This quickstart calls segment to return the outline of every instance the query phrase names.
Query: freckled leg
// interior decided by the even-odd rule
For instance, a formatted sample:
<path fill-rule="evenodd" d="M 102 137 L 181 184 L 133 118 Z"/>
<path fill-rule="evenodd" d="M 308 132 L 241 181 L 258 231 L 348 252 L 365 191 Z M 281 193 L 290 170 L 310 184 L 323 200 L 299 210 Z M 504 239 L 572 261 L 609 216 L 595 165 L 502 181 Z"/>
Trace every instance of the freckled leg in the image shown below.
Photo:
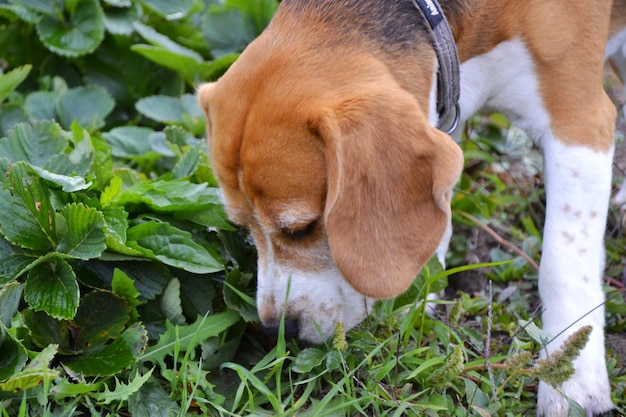
<path fill-rule="evenodd" d="M 612 408 L 604 355 L 604 293 L 602 289 L 602 274 L 605 254 L 603 240 L 610 193 L 612 158 L 612 148 L 605 152 L 593 150 L 583 146 L 571 145 L 567 146 L 553 138 L 545 138 L 543 142 L 545 161 L 545 174 L 547 198 L 547 210 L 544 230 L 542 259 L 539 276 L 539 290 L 543 306 L 543 329 L 554 337 L 576 322 L 573 326 L 546 347 L 548 352 L 553 353 L 570 334 L 585 324 L 593 327 L 588 344 L 575 362 L 576 374 L 563 385 L 561 391 L 586 409 L 589 415 L 608 410 Z M 542 382 L 539 391 L 539 412 L 549 416 L 567 416 L 567 404 L 549 385 Z"/>

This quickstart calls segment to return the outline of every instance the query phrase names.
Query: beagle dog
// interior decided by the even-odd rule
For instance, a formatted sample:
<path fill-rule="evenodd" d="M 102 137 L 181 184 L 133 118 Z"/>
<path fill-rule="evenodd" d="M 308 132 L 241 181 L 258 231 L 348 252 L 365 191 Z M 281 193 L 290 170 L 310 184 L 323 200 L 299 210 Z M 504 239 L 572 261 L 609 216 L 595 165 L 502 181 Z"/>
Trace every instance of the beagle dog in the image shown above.
<path fill-rule="evenodd" d="M 340 321 L 347 330 L 366 318 L 376 299 L 395 297 L 407 289 L 424 263 L 435 253 L 444 253 L 450 234 L 450 198 L 463 166 L 463 156 L 454 138 L 438 129 L 438 60 L 428 22 L 412 0 L 283 0 L 269 26 L 217 82 L 201 85 L 198 94 L 207 122 L 212 167 L 221 186 L 229 219 L 250 231 L 258 252 L 258 313 L 263 326 L 276 329 L 283 313 L 288 331 L 302 339 L 317 343 L 329 337 Z M 531 0 L 440 0 L 456 43 L 460 64 L 460 122 L 481 109 L 499 110 L 514 124 L 527 130 L 544 151 L 547 206 L 539 280 L 544 330 L 555 337 L 542 354 L 555 352 L 568 335 L 584 325 L 592 325 L 590 340 L 575 362 L 576 373 L 558 391 L 544 383 L 539 384 L 538 415 L 568 416 L 568 398 L 580 404 L 590 416 L 613 408 L 605 362 L 602 275 L 604 263 L 603 237 L 610 195 L 615 109 L 602 87 L 604 54 L 610 25 L 611 1 Z"/>

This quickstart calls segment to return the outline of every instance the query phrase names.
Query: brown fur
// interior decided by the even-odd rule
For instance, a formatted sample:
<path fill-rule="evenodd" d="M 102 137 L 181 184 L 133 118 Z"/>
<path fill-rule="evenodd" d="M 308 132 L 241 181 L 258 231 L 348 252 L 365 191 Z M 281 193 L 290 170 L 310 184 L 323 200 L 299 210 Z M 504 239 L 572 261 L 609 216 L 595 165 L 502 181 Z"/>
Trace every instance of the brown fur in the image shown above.
<path fill-rule="evenodd" d="M 207 115 L 213 167 L 227 197 L 229 217 L 252 230 L 260 255 L 269 250 L 281 259 L 312 271 L 329 247 L 343 276 L 361 293 L 378 298 L 397 295 L 407 287 L 423 263 L 431 256 L 444 232 L 449 215 L 447 199 L 462 166 L 460 151 L 450 138 L 428 125 L 429 86 L 432 80 L 435 57 L 428 34 L 410 1 L 402 2 L 320 0 L 316 2 L 300 0 L 284 0 L 267 30 L 254 42 L 218 83 L 200 88 L 200 102 Z M 468 1 L 441 1 L 457 40 L 461 61 L 486 52 L 505 40 L 521 36 L 535 57 L 542 96 L 552 119 L 554 133 L 569 144 L 581 144 L 603 152 L 611 148 L 614 108 L 601 89 L 603 46 L 608 33 L 610 2 L 472 0 Z M 311 224 L 295 224 L 288 231 L 276 221 L 284 206 L 295 203 L 316 218 Z M 304 247 L 315 247 L 319 256 L 307 260 L 298 255 Z M 293 233 L 310 226 L 314 232 L 303 239 L 292 240 Z M 581 78 L 597 79 L 592 84 Z M 269 231 L 272 239 L 262 238 Z"/>

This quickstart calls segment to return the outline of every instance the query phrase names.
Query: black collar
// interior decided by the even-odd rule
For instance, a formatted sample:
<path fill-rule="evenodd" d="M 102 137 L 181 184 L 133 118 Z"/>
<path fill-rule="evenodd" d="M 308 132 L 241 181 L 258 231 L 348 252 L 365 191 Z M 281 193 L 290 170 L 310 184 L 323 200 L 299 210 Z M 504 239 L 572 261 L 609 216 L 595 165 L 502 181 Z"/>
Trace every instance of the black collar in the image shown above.
<path fill-rule="evenodd" d="M 460 75 L 458 54 L 455 42 L 449 25 L 437 0 L 413 0 L 414 4 L 428 22 L 431 29 L 433 44 L 438 59 L 437 88 L 437 110 L 439 117 L 438 128 L 447 133 L 454 131 L 457 126 L 459 118 Z"/>

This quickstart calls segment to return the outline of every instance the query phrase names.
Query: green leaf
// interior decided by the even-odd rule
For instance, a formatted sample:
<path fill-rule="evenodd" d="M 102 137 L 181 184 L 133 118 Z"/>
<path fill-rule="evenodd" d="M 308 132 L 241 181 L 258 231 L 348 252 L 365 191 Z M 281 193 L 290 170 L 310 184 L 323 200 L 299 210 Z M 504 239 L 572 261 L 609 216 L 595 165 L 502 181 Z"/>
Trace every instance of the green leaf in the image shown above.
<path fill-rule="evenodd" d="M 135 106 L 138 111 L 147 117 L 162 123 L 182 123 L 183 121 L 182 117 L 183 109 L 182 104 L 180 99 L 176 97 L 158 95 L 143 98 L 138 101 Z"/>
<path fill-rule="evenodd" d="M 28 123 L 31 119 L 22 106 L 14 103 L 10 103 L 0 106 L 0 137 L 7 136 L 12 129 L 19 123 Z"/>
<path fill-rule="evenodd" d="M 96 401 L 101 404 L 108 404 L 114 401 L 119 402 L 128 401 L 130 397 L 141 389 L 150 378 L 153 371 L 153 368 L 143 375 L 139 376 L 139 370 L 136 370 L 133 376 L 129 380 L 128 384 L 124 384 L 115 378 L 116 383 L 113 391 L 110 391 L 106 385 L 103 393 L 95 395 Z"/>
<path fill-rule="evenodd" d="M 202 25 L 202 30 L 208 43 L 213 55 L 219 57 L 242 51 L 257 35 L 254 19 L 237 9 L 220 9 L 212 8 L 204 17 Z"/>
<path fill-rule="evenodd" d="M 76 176 L 72 177 L 64 175 L 56 174 L 40 167 L 32 166 L 32 168 L 37 175 L 42 178 L 57 185 L 61 186 L 63 192 L 70 193 L 87 189 L 91 186 L 92 182 L 88 182 L 82 177 Z"/>
<path fill-rule="evenodd" d="M 230 309 L 238 312 L 246 322 L 259 321 L 254 294 L 245 294 L 244 290 L 247 286 L 250 293 L 251 288 L 249 284 L 252 278 L 252 274 L 243 274 L 239 269 L 235 269 L 227 273 L 224 285 L 223 295 L 224 301 Z"/>
<path fill-rule="evenodd" d="M 32 125 L 24 123 L 16 125 L 7 138 L 0 139 L 0 155 L 7 158 L 12 162 L 25 161 L 30 163 L 35 166 L 46 167 L 47 162 L 53 157 L 58 154 L 62 154 L 68 145 L 69 139 L 69 135 L 61 130 L 59 125 L 51 121 L 40 121 Z"/>
<path fill-rule="evenodd" d="M 193 240 L 190 233 L 183 231 L 168 224 L 151 221 L 133 227 L 128 230 L 128 246 L 141 252 L 148 257 L 159 260 L 168 265 L 183 269 L 187 271 L 200 274 L 217 272 L 223 269 L 222 265 L 210 255 L 206 249 Z"/>
<path fill-rule="evenodd" d="M 60 93 L 56 91 L 36 91 L 27 96 L 23 107 L 34 120 L 52 120 L 56 119 L 56 104 L 59 97 Z"/>
<path fill-rule="evenodd" d="M 147 332 L 144 326 L 138 323 L 136 323 L 127 329 L 116 339 L 110 344 L 106 346 L 101 350 L 88 354 L 84 355 L 80 358 L 69 362 L 65 365 L 70 369 L 88 376 L 114 375 L 121 370 L 134 364 L 144 351 L 148 340 Z"/>
<path fill-rule="evenodd" d="M 139 314 L 137 308 L 141 303 L 138 298 L 142 295 L 140 293 L 136 288 L 134 282 L 128 275 L 118 268 L 115 268 L 112 283 L 112 291 L 118 296 L 123 298 L 130 309 L 130 321 L 134 322 L 138 320 Z"/>
<path fill-rule="evenodd" d="M 90 131 L 96 130 L 104 126 L 106 117 L 114 108 L 115 102 L 109 94 L 104 88 L 97 86 L 85 86 L 71 89 L 60 96 L 56 105 L 60 123 L 64 128 L 68 129 L 75 120 L 83 127 Z"/>
<path fill-rule="evenodd" d="M 115 197 L 119 194 L 122 189 L 123 182 L 121 178 L 116 176 L 111 179 L 109 184 L 102 192 L 100 198 L 100 202 L 103 207 L 109 206 L 113 201 Z"/>
<path fill-rule="evenodd" d="M 180 283 L 179 279 L 173 278 L 168 284 L 163 294 L 161 301 L 162 310 L 168 320 L 177 325 L 182 325 L 186 323 L 186 320 L 183 314 L 182 304 L 181 300 Z"/>
<path fill-rule="evenodd" d="M 47 0 L 10 0 L 11 3 L 17 3 L 27 7 L 37 12 L 50 16 L 58 16 L 62 15 L 63 11 L 58 0 L 53 1 Z"/>
<path fill-rule="evenodd" d="M 44 312 L 36 312 L 26 308 L 23 313 L 25 324 L 29 331 L 30 337 L 32 341 L 36 346 L 43 347 L 53 344 L 58 346 L 59 351 L 64 354 L 73 353 L 72 347 L 70 345 L 70 332 L 67 321 L 54 319 Z"/>
<path fill-rule="evenodd" d="M 13 282 L 5 285 L 0 288 L 0 323 L 7 328 L 11 327 L 11 321 L 17 312 L 21 299 L 24 284 Z"/>
<path fill-rule="evenodd" d="M 102 391 L 106 385 L 102 382 L 94 382 L 90 383 L 86 382 L 78 382 L 76 381 L 68 382 L 66 378 L 59 382 L 55 383 L 50 392 L 56 400 L 61 400 L 70 397 L 77 397 L 81 395 Z"/>
<path fill-rule="evenodd" d="M 77 5 L 75 10 L 66 17 L 65 14 L 45 16 L 38 21 L 36 28 L 40 39 L 45 46 L 52 51 L 62 56 L 75 57 L 92 52 L 99 46 L 104 37 L 104 27 L 101 7 L 96 0 L 81 0 Z"/>
<path fill-rule="evenodd" d="M 4 100 L 19 84 L 25 80 L 29 73 L 32 68 L 32 65 L 25 65 L 20 67 L 19 67 L 12 70 L 7 73 L 0 75 L 0 103 L 4 101 Z"/>
<path fill-rule="evenodd" d="M 130 256 L 138 256 L 143 257 L 142 253 L 136 250 L 126 246 L 127 236 L 127 230 L 129 226 L 128 221 L 128 213 L 120 206 L 110 206 L 103 209 L 103 212 L 107 229 L 106 244 L 107 248 L 118 253 Z"/>
<path fill-rule="evenodd" d="M 110 131 L 103 134 L 104 137 L 113 149 L 113 155 L 117 157 L 122 157 L 143 156 L 152 151 L 152 146 L 153 138 L 156 134 L 154 130 L 144 127 L 130 126 L 116 127 Z"/>
<path fill-rule="evenodd" d="M 104 344 L 110 339 L 117 338 L 120 334 L 129 320 L 129 314 L 131 309 L 125 299 L 111 292 L 102 290 L 92 292 L 86 295 L 81 301 L 75 316 L 71 323 L 72 338 L 73 338 L 72 347 L 74 352 L 81 352 L 96 348 Z"/>
<path fill-rule="evenodd" d="M 56 261 L 37 265 L 31 269 L 27 279 L 24 294 L 24 298 L 35 311 L 44 311 L 54 318 L 63 319 L 69 319 L 73 318 L 77 311 L 79 300 L 79 289 L 74 272 L 69 264 L 62 259 L 56 259 Z"/>
<path fill-rule="evenodd" d="M 151 27 L 138 22 L 137 21 L 134 25 L 135 30 L 145 39 L 154 46 L 157 46 L 177 55 L 187 57 L 192 59 L 196 62 L 200 62 L 203 60 L 201 55 L 196 52 L 181 45 L 173 41 L 166 36 L 158 32 Z"/>
<path fill-rule="evenodd" d="M 106 229 L 103 214 L 94 208 L 87 207 L 81 203 L 73 203 L 63 207 L 62 214 L 65 219 L 67 227 L 67 233 L 60 239 L 57 250 L 74 258 L 85 260 L 98 257 L 106 248 Z"/>
<path fill-rule="evenodd" d="M 181 300 L 183 309 L 188 317 L 192 317 L 203 316 L 213 310 L 213 305 L 216 295 L 216 283 L 211 279 L 200 277 L 194 274 L 186 274 L 181 271 L 176 273 L 177 277 L 181 285 Z"/>
<path fill-rule="evenodd" d="M 291 369 L 297 373 L 309 373 L 315 368 L 321 365 L 325 362 L 326 358 L 326 353 L 320 349 L 316 348 L 305 348 L 297 355 L 294 363 Z"/>
<path fill-rule="evenodd" d="M 8 242 L 8 241 L 0 237 L 0 285 L 3 285 L 18 278 L 25 270 L 36 258 L 36 256 Z M 2 193 L 0 193 L 0 198 L 2 198 Z"/>
<path fill-rule="evenodd" d="M 58 375 L 58 371 L 49 368 L 51 362 L 57 352 L 57 345 L 50 345 L 44 349 L 20 372 L 14 374 L 11 378 L 4 382 L 0 383 L 0 389 L 4 391 L 21 392 L 27 389 L 38 386 L 45 380 L 51 381 Z"/>
<path fill-rule="evenodd" d="M 154 46 L 148 45 L 136 44 L 131 46 L 131 50 L 141 55 L 147 59 L 159 65 L 177 72 L 189 83 L 194 85 L 204 80 L 215 79 L 222 74 L 235 62 L 239 55 L 234 53 L 224 55 L 212 61 L 199 61 L 193 57 L 177 53 L 160 46 Z"/>
<path fill-rule="evenodd" d="M 207 227 L 233 231 L 236 230 L 228 220 L 222 206 L 215 205 L 197 210 L 190 210 L 175 212 L 175 218 L 185 220 Z"/>
<path fill-rule="evenodd" d="M 50 250 L 55 244 L 56 236 L 55 213 L 50 200 L 48 189 L 42 179 L 28 175 L 29 168 L 28 164 L 20 162 L 14 164 L 9 176 L 11 183 L 14 187 L 14 196 L 8 191 L 0 190 L 0 232 L 11 242 L 22 247 L 35 250 Z"/>
<path fill-rule="evenodd" d="M 130 36 L 134 29 L 133 24 L 138 21 L 141 15 L 140 9 L 138 4 L 132 4 L 128 0 L 127 5 L 123 6 L 115 5 L 119 7 L 106 10 L 104 14 L 104 25 L 107 31 L 113 34 Z"/>
<path fill-rule="evenodd" d="M 177 326 L 166 320 L 166 332 L 161 335 L 157 344 L 148 348 L 140 360 L 152 362 L 153 364 L 160 363 L 164 364 L 164 360 L 168 355 L 172 355 L 174 346 L 177 345 L 180 352 L 185 352 L 211 337 L 217 336 L 225 330 L 229 328 L 239 321 L 239 314 L 231 311 L 203 317 L 198 317 L 192 325 Z"/>
<path fill-rule="evenodd" d="M 180 410 L 180 406 L 174 401 L 170 399 L 170 395 L 161 385 L 158 381 L 153 378 L 145 383 L 140 390 L 130 397 L 128 403 L 128 413 L 134 417 L 169 417 L 177 414 Z"/>
<path fill-rule="evenodd" d="M 184 18 L 190 11 L 193 5 L 193 0 L 179 0 L 175 2 L 168 0 L 142 0 L 141 3 L 155 12 L 168 20 L 176 20 Z"/>
<path fill-rule="evenodd" d="M 209 187 L 205 184 L 196 184 L 185 180 L 169 181 L 159 180 L 159 181 L 140 183 L 124 190 L 118 194 L 114 200 L 115 204 L 124 205 L 142 203 L 156 211 L 164 212 L 189 211 L 190 208 L 198 210 L 221 204 L 218 189 Z"/>
<path fill-rule="evenodd" d="M 28 357 L 26 350 L 20 341 L 16 339 L 3 328 L 9 326 L 4 324 L 5 318 L 1 316 L 3 323 L 0 327 L 0 382 L 8 379 L 21 370 L 24 366 Z M 4 294 L 0 294 L 0 300 L 2 303 L 0 307 L 4 307 L 3 304 L 5 300 Z"/>
<path fill-rule="evenodd" d="M 521 319 L 519 319 L 519 323 L 528 335 L 538 343 L 543 348 L 549 343 L 552 338 L 551 336 L 536 325 L 533 321 L 529 321 Z"/>

